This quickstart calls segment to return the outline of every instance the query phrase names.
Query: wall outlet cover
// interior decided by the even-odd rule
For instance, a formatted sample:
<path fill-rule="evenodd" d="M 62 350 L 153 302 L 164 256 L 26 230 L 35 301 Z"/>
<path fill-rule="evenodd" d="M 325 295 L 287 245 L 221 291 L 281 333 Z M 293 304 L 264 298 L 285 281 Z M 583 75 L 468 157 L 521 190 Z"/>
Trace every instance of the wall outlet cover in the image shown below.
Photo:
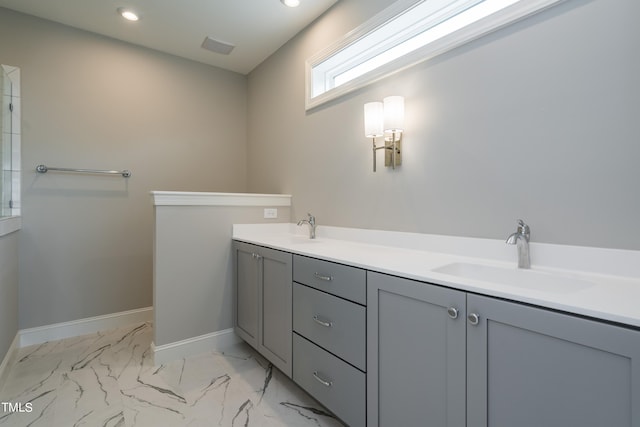
<path fill-rule="evenodd" d="M 276 219 L 278 216 L 277 208 L 265 208 L 263 217 L 266 219 Z"/>

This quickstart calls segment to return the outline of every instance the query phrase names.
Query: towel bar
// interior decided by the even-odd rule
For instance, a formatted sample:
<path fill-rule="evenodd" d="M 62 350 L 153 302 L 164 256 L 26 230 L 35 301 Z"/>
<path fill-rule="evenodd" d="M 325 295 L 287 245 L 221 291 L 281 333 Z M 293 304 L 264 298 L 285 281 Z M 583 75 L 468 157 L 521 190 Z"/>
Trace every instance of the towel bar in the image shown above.
<path fill-rule="evenodd" d="M 39 173 L 45 173 L 49 171 L 77 172 L 80 173 L 106 174 L 117 175 L 127 178 L 131 176 L 131 172 L 128 170 L 116 171 L 118 170 L 105 170 L 85 169 L 63 168 L 53 167 L 49 167 L 45 165 L 41 164 L 36 167 L 36 171 Z"/>

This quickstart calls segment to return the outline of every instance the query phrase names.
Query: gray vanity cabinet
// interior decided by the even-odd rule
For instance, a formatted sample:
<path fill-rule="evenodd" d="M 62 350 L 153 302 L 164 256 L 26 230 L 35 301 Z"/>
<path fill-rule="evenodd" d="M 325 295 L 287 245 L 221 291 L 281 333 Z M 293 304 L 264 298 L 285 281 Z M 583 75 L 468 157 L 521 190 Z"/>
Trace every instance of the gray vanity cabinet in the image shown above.
<path fill-rule="evenodd" d="M 489 427 L 515 426 L 522 427 L 558 426 L 567 427 L 640 427 L 640 331 L 633 329 L 518 303 L 463 292 L 411 280 L 368 272 L 367 309 L 368 367 L 367 390 L 368 427 L 403 425 Z"/>
<path fill-rule="evenodd" d="M 294 254 L 293 317 L 293 380 L 311 395 L 335 414 L 350 427 L 365 427 L 366 423 L 366 290 L 366 271 L 361 269 Z"/>
<path fill-rule="evenodd" d="M 292 374 L 292 255 L 289 253 L 245 243 L 233 241 L 235 284 L 235 332 L 290 378 Z"/>
<path fill-rule="evenodd" d="M 260 266 L 257 259 L 257 251 L 256 247 L 242 243 L 234 242 L 233 245 L 234 261 L 235 297 L 234 301 L 235 305 L 235 313 L 234 311 L 235 322 L 234 329 L 237 334 L 254 348 L 258 348 L 258 311 Z"/>
<path fill-rule="evenodd" d="M 640 427 L 640 331 L 493 298 L 469 294 L 467 298 L 467 310 L 475 324 L 474 314 L 478 316 L 477 325 L 467 324 L 467 407 L 468 427 L 518 426 L 523 427 L 555 426 L 572 427 Z"/>
<path fill-rule="evenodd" d="M 408 426 L 465 427 L 465 386 L 466 356 L 465 293 L 450 289 L 368 271 L 367 282 L 367 361 L 369 367 L 367 377 L 367 426 Z"/>

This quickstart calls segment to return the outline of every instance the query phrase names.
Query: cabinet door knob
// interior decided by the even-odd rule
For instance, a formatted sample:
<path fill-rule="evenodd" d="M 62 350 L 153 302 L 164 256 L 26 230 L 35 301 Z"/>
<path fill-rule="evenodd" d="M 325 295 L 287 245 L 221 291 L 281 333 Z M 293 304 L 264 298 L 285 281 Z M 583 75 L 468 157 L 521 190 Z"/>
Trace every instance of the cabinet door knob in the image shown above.
<path fill-rule="evenodd" d="M 332 281 L 334 277 L 330 276 L 322 275 L 321 273 L 315 272 L 314 275 L 314 277 L 320 280 L 327 281 Z"/>
<path fill-rule="evenodd" d="M 331 387 L 332 386 L 332 382 L 330 381 L 328 381 L 320 377 L 317 371 L 314 371 L 313 373 L 313 377 L 319 382 L 323 385 L 327 387 Z"/>
<path fill-rule="evenodd" d="M 459 310 L 457 308 L 453 307 L 449 307 L 447 310 L 447 312 L 450 318 L 455 319 L 457 318 L 459 314 Z"/>
<path fill-rule="evenodd" d="M 470 313 L 467 318 L 468 318 L 469 323 L 474 326 L 479 324 L 479 316 L 475 313 Z"/>
<path fill-rule="evenodd" d="M 262 258 L 262 256 L 256 253 L 252 253 L 252 257 L 255 259 L 259 259 L 258 260 Z"/>
<path fill-rule="evenodd" d="M 314 321 L 322 326 L 330 328 L 331 326 L 332 328 L 332 322 L 329 322 L 321 320 L 317 315 L 314 315 L 313 318 Z"/>

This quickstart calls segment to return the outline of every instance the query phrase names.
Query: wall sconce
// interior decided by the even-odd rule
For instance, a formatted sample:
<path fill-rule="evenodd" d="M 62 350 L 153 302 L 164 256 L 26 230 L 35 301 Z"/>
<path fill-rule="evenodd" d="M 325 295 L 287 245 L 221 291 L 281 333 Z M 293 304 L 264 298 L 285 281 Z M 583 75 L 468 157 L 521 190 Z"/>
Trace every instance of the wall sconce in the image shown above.
<path fill-rule="evenodd" d="M 364 106 L 365 137 L 372 138 L 373 148 L 373 171 L 376 172 L 376 150 L 385 149 L 385 166 L 390 166 L 394 169 L 401 164 L 401 145 L 402 135 L 404 128 L 404 97 L 400 96 L 391 96 L 384 98 L 383 102 L 368 102 Z M 382 137 L 384 145 L 376 146 L 376 138 Z"/>

